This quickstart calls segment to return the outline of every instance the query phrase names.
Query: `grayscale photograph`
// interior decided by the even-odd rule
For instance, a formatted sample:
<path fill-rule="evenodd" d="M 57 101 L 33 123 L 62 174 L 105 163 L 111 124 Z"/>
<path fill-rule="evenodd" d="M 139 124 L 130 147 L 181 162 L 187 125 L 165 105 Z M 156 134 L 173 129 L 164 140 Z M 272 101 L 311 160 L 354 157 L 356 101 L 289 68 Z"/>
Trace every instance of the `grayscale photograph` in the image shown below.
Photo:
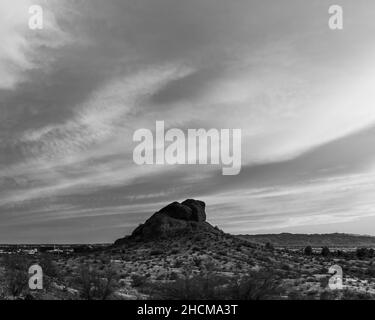
<path fill-rule="evenodd" d="M 0 0 L 0 300 L 109 300 L 134 301 L 132 312 L 137 315 L 170 318 L 177 315 L 238 315 L 245 300 L 331 300 L 375 300 L 375 1 L 368 0 Z M 175 301 L 201 301 L 195 303 L 174 305 Z"/>

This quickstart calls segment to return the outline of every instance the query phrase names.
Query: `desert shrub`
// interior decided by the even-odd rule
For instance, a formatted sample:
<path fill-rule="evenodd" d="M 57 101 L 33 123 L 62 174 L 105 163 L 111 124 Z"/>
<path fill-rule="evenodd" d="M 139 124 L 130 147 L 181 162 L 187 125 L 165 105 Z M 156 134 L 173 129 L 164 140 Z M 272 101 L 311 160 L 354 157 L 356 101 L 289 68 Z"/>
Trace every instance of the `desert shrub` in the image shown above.
<path fill-rule="evenodd" d="M 310 277 L 307 277 L 305 281 L 307 282 L 314 283 L 315 283 L 316 279 L 316 278 L 312 276 L 308 276 Z"/>
<path fill-rule="evenodd" d="M 227 256 L 228 252 L 224 250 L 220 250 L 216 253 L 220 256 Z"/>
<path fill-rule="evenodd" d="M 210 274 L 215 274 L 216 270 L 216 265 L 214 261 L 215 260 L 209 259 L 207 260 L 205 260 L 203 264 L 203 268 L 201 272 L 205 273 L 209 275 Z"/>
<path fill-rule="evenodd" d="M 165 274 L 158 274 L 160 275 L 156 276 L 155 280 L 165 280 L 166 276 Z"/>
<path fill-rule="evenodd" d="M 202 259 L 200 257 L 194 256 L 193 258 L 193 262 L 195 266 L 199 268 L 200 266 L 201 268 L 202 263 Z"/>
<path fill-rule="evenodd" d="M 356 253 L 357 258 L 359 259 L 372 258 L 374 254 L 374 250 L 373 249 L 361 248 L 357 248 Z"/>
<path fill-rule="evenodd" d="M 231 300 L 256 300 L 277 299 L 283 291 L 276 277 L 272 272 L 268 271 L 251 271 L 246 277 L 234 279 L 228 287 L 224 291 L 224 297 Z"/>
<path fill-rule="evenodd" d="M 322 267 L 319 271 L 319 273 L 323 274 L 327 274 L 329 271 L 330 270 L 325 267 Z"/>
<path fill-rule="evenodd" d="M 27 258 L 23 256 L 19 255 L 15 255 L 11 254 L 13 255 L 8 255 L 4 257 L 3 262 L 5 270 L 6 288 L 11 295 L 15 297 L 21 295 L 26 288 L 28 284 L 29 279 L 28 274 L 29 262 Z"/>
<path fill-rule="evenodd" d="M 288 293 L 288 300 L 307 300 L 307 297 L 306 296 L 302 294 L 302 292 L 295 290 L 294 290 Z"/>
<path fill-rule="evenodd" d="M 320 286 L 320 287 L 324 289 L 328 287 L 329 282 L 329 278 L 331 277 L 328 276 L 326 277 L 324 277 L 319 280 Z"/>
<path fill-rule="evenodd" d="M 193 239 L 194 242 L 199 242 L 203 240 L 204 239 L 203 235 L 199 234 L 197 234 Z"/>
<path fill-rule="evenodd" d="M 198 275 L 184 275 L 172 283 L 161 284 L 156 290 L 157 294 L 154 298 L 164 299 L 185 300 L 213 300 L 217 299 L 236 300 L 256 300 L 277 298 L 282 291 L 273 274 L 266 272 L 252 272 L 246 277 L 231 279 L 220 275 L 214 272 L 201 271 Z"/>
<path fill-rule="evenodd" d="M 337 292 L 336 292 L 332 290 L 325 290 L 320 293 L 320 300 L 335 300 L 337 297 Z"/>
<path fill-rule="evenodd" d="M 221 280 L 217 275 L 200 273 L 200 274 L 192 276 L 186 275 L 178 278 L 172 283 L 167 283 L 159 285 L 156 289 L 155 298 L 161 299 L 174 300 L 209 300 L 220 299 L 220 293 L 217 288 L 220 286 Z"/>
<path fill-rule="evenodd" d="M 336 253 L 336 254 L 338 257 L 342 257 L 344 254 L 345 253 L 341 250 L 337 250 Z"/>
<path fill-rule="evenodd" d="M 325 245 L 322 249 L 321 254 L 323 257 L 326 257 L 330 255 L 330 251 L 328 247 L 326 246 Z"/>
<path fill-rule="evenodd" d="M 197 252 L 201 250 L 200 249 L 198 246 L 192 246 L 191 249 L 193 252 Z"/>
<path fill-rule="evenodd" d="M 158 249 L 153 249 L 155 250 L 151 250 L 150 253 L 151 256 L 155 256 L 160 255 L 164 253 L 162 250 Z"/>
<path fill-rule="evenodd" d="M 135 287 L 140 287 L 144 285 L 147 281 L 147 277 L 143 276 L 144 275 L 133 274 L 131 277 L 132 282 L 132 286 Z"/>
<path fill-rule="evenodd" d="M 44 254 L 40 257 L 39 261 L 39 265 L 42 267 L 43 273 L 43 274 L 48 276 L 51 277 L 58 277 L 59 275 L 58 269 L 55 261 L 53 261 L 53 260 L 49 254 Z"/>
<path fill-rule="evenodd" d="M 172 272 L 169 277 L 170 280 L 176 280 L 180 277 L 179 276 L 176 272 Z"/>
<path fill-rule="evenodd" d="M 291 268 L 290 267 L 288 264 L 283 264 L 281 267 L 282 270 L 286 271 L 290 271 Z"/>
<path fill-rule="evenodd" d="M 369 277 L 375 278 L 375 267 L 373 266 L 369 267 L 366 271 L 366 275 L 371 276 Z"/>
<path fill-rule="evenodd" d="M 265 244 L 265 249 L 272 251 L 274 250 L 274 247 L 272 243 L 268 242 Z"/>
<path fill-rule="evenodd" d="M 311 256 L 313 252 L 312 247 L 310 246 L 306 246 L 304 250 L 304 254 L 308 256 Z"/>
<path fill-rule="evenodd" d="M 319 297 L 320 299 L 320 295 L 317 294 L 319 294 L 318 290 L 312 289 L 311 289 L 306 292 L 306 298 L 309 300 L 314 300 L 318 298 Z"/>
<path fill-rule="evenodd" d="M 375 298 L 371 295 L 372 294 L 361 292 L 355 291 L 353 290 L 345 289 L 344 291 L 343 289 L 342 299 L 345 300 L 371 300 Z"/>
<path fill-rule="evenodd" d="M 115 290 L 115 273 L 113 269 L 109 266 L 102 271 L 88 267 L 89 266 L 85 265 L 81 267 L 78 277 L 76 281 L 79 286 L 80 298 L 87 300 L 105 300 L 109 298 Z"/>
<path fill-rule="evenodd" d="M 172 267 L 176 268 L 179 268 L 183 266 L 183 261 L 179 260 L 177 260 L 174 262 L 174 266 Z"/>

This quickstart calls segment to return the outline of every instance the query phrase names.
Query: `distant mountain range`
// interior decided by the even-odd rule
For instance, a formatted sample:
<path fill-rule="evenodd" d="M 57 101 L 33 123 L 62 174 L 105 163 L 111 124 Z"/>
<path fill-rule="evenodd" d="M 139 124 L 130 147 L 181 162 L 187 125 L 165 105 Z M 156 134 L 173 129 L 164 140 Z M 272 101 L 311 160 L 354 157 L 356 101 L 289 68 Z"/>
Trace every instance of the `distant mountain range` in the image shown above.
<path fill-rule="evenodd" d="M 320 247 L 324 246 L 333 247 L 346 247 L 350 248 L 357 247 L 375 247 L 375 236 L 347 234 L 343 233 L 321 234 L 300 234 L 283 233 L 279 234 L 268 234 L 246 235 L 239 235 L 237 236 L 252 242 L 264 244 L 268 242 L 277 247 L 304 247 L 308 245 L 315 247 Z"/>

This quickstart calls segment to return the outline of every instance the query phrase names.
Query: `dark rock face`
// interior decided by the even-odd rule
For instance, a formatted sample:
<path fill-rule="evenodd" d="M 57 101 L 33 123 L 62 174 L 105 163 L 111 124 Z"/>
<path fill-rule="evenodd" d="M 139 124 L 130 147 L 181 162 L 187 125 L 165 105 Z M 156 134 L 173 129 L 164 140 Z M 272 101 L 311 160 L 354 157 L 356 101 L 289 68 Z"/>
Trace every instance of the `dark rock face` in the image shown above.
<path fill-rule="evenodd" d="M 177 202 L 173 202 L 154 214 L 143 224 L 137 227 L 130 236 L 120 239 L 115 242 L 115 245 L 123 244 L 128 240 L 150 240 L 158 238 L 166 238 L 178 236 L 183 234 L 203 231 L 204 232 L 219 232 L 219 231 L 206 222 L 205 203 L 202 201 L 191 199 L 187 199 L 181 203 Z"/>
<path fill-rule="evenodd" d="M 174 202 L 161 209 L 158 213 L 163 213 L 172 218 L 180 220 L 190 221 L 203 222 L 206 220 L 205 207 L 205 203 L 198 200 L 188 199 L 181 203 Z"/>
<path fill-rule="evenodd" d="M 192 219 L 195 221 L 202 222 L 206 221 L 205 204 L 203 201 L 196 200 L 190 199 L 188 199 L 183 202 L 182 201 L 182 205 L 189 207 L 192 211 Z"/>

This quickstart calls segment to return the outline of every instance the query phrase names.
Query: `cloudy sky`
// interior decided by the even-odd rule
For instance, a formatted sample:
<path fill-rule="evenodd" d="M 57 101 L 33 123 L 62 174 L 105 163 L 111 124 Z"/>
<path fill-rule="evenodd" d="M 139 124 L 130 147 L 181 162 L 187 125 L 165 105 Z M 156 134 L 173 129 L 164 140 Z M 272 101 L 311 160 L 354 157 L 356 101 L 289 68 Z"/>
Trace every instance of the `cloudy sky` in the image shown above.
<path fill-rule="evenodd" d="M 328 28 L 328 1 L 274 0 L 62 0 L 0 0 L 0 243 L 32 242 L 110 242 L 128 233 L 152 213 L 171 201 L 195 198 L 206 201 L 209 222 L 231 233 L 312 232 L 342 232 L 375 234 L 375 109 L 375 19 L 375 2 L 371 0 L 334 0 L 344 8 L 344 30 L 334 32 Z M 136 166 L 132 159 L 134 131 L 140 128 L 155 128 L 155 120 L 164 120 L 168 128 L 242 128 L 242 172 L 236 176 L 222 176 L 220 166 Z M 31 4 L 40 4 L 44 10 L 44 29 L 36 31 L 28 28 L 28 10 Z"/>

